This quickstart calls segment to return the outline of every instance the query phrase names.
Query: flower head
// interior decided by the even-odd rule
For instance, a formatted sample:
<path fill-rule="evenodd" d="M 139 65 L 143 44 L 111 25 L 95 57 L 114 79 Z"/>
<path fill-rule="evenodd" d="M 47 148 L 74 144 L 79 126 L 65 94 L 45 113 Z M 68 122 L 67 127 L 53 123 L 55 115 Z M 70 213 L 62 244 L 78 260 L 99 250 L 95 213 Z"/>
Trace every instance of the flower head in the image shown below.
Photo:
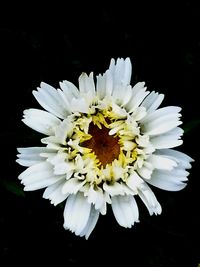
<path fill-rule="evenodd" d="M 29 109 L 24 111 L 24 117 L 22 121 L 31 128 L 47 136 L 41 140 L 42 146 L 38 147 L 19 148 L 17 162 L 28 168 L 20 174 L 19 178 L 24 186 L 24 190 L 28 191 L 46 188 L 42 197 L 50 200 L 53 205 L 66 201 L 64 212 L 64 227 L 81 236 L 89 237 L 97 222 L 99 214 L 105 215 L 109 204 L 118 223 L 124 227 L 132 227 L 134 223 L 139 221 L 139 213 L 135 198 L 136 194 L 141 198 L 151 215 L 161 213 L 161 207 L 149 185 L 152 185 L 164 190 L 177 191 L 185 187 L 188 174 L 187 169 L 191 168 L 192 159 L 187 155 L 172 148 L 182 144 L 181 138 L 183 131 L 180 127 L 181 108 L 174 106 L 159 108 L 165 95 L 147 91 L 144 82 L 139 82 L 133 88 L 130 84 L 132 70 L 130 58 L 111 60 L 109 68 L 103 75 L 97 75 L 95 84 L 92 72 L 89 76 L 84 72 L 79 78 L 79 88 L 67 80 L 60 83 L 60 89 L 56 89 L 49 85 L 42 82 L 40 87 L 32 93 L 39 103 L 46 111 L 37 109 Z"/>

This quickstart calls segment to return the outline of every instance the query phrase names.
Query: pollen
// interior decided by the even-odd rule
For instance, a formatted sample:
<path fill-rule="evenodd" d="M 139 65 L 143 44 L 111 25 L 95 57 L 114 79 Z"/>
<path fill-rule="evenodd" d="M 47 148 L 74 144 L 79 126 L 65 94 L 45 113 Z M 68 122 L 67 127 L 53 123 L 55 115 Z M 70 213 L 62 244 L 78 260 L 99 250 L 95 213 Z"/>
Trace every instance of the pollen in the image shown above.
<path fill-rule="evenodd" d="M 97 126 L 92 123 L 90 123 L 89 129 L 88 133 L 92 136 L 90 139 L 82 143 L 82 147 L 83 146 L 92 150 L 93 151 L 103 167 L 106 167 L 106 165 L 111 163 L 116 159 L 118 159 L 120 152 L 119 138 L 111 135 L 109 135 L 109 129 L 107 128 L 103 125 L 101 125 L 101 129 Z"/>

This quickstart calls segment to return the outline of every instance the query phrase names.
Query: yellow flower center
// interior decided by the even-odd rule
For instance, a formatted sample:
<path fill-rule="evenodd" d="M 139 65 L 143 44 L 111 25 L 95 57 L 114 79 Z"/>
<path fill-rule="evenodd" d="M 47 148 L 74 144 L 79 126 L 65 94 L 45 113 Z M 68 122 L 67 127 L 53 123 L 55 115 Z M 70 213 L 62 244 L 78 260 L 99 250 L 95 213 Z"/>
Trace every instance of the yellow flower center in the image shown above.
<path fill-rule="evenodd" d="M 92 136 L 89 140 L 83 142 L 82 145 L 83 146 L 92 150 L 95 154 L 101 165 L 104 167 L 108 164 L 113 162 L 114 159 L 118 159 L 120 152 L 119 138 L 111 135 L 109 135 L 109 129 L 108 129 L 103 125 L 101 125 L 101 129 L 97 126 L 92 123 L 90 123 L 89 129 L 88 133 Z"/>
<path fill-rule="evenodd" d="M 87 114 L 89 115 L 82 114 L 74 121 L 73 132 L 67 144 L 68 160 L 76 163 L 77 167 L 76 173 L 80 173 L 80 180 L 85 179 L 90 184 L 99 185 L 103 185 L 103 182 L 113 183 L 117 181 L 125 181 L 131 172 L 134 170 L 137 160 L 142 160 L 136 139 L 139 133 L 138 125 L 128 121 L 126 117 L 118 117 L 111 108 L 108 108 L 103 110 L 99 111 L 94 114 Z"/>

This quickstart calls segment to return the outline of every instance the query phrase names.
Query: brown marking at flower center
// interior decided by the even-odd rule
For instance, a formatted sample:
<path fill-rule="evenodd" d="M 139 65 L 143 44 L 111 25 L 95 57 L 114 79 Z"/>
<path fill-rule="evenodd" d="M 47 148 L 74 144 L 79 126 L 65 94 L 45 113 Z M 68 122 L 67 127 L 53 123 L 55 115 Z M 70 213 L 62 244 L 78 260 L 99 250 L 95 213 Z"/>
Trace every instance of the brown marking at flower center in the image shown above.
<path fill-rule="evenodd" d="M 118 159 L 118 157 L 120 153 L 120 147 L 119 142 L 118 144 L 119 139 L 118 137 L 114 137 L 111 135 L 109 135 L 109 129 L 102 125 L 102 129 L 101 129 L 92 123 L 91 123 L 89 127 L 89 131 L 88 132 L 92 137 L 92 138 L 88 140 L 83 142 L 82 145 L 92 150 L 95 154 L 103 167 L 110 163 L 115 159 Z"/>

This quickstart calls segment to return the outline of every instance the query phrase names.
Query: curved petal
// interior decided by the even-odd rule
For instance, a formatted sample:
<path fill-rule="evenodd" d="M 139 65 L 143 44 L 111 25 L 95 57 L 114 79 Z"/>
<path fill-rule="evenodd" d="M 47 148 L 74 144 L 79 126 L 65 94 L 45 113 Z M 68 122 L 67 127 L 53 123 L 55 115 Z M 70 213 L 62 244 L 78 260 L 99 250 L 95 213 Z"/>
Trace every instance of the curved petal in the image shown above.
<path fill-rule="evenodd" d="M 62 90 L 68 101 L 69 101 L 73 98 L 79 97 L 80 93 L 77 87 L 72 83 L 66 80 L 63 80 L 65 81 L 59 83 L 60 86 Z"/>
<path fill-rule="evenodd" d="M 69 230 L 73 232 L 77 235 L 80 235 L 81 233 L 87 225 L 90 217 L 91 205 L 92 204 L 89 204 L 87 200 L 82 193 L 78 192 L 80 193 L 70 195 L 67 200 L 66 203 L 64 213 L 64 228 Z"/>
<path fill-rule="evenodd" d="M 63 179 L 65 179 L 65 177 L 60 175 L 54 175 L 53 172 L 53 168 L 51 164 L 45 161 L 34 165 L 30 167 L 20 174 L 18 178 L 22 181 L 20 182 L 25 185 L 24 191 L 30 191 L 40 189 L 51 185 Z"/>
<path fill-rule="evenodd" d="M 89 111 L 89 103 L 87 103 L 86 99 L 84 97 L 81 97 L 77 98 L 72 98 L 71 101 L 71 108 L 73 112 L 77 112 L 88 113 Z"/>
<path fill-rule="evenodd" d="M 106 93 L 106 81 L 105 74 L 101 75 L 100 73 L 96 78 L 97 80 L 96 89 L 98 98 L 102 100 L 105 97 Z"/>
<path fill-rule="evenodd" d="M 156 170 L 154 170 L 151 179 L 147 180 L 148 183 L 157 187 L 164 190 L 171 191 L 178 191 L 184 188 L 186 185 L 185 181 L 187 181 L 187 177 L 185 177 L 189 174 L 187 172 L 182 174 L 182 176 L 181 176 L 175 172 L 176 169 L 172 171 Z"/>
<path fill-rule="evenodd" d="M 153 122 L 157 120 L 166 116 L 168 116 L 175 115 L 175 113 L 178 118 L 180 115 L 181 108 L 176 106 L 169 106 L 165 107 L 158 109 L 153 112 L 149 114 L 148 112 L 146 117 L 145 115 L 145 117 L 142 121 L 142 123 L 146 123 Z"/>
<path fill-rule="evenodd" d="M 153 91 L 144 99 L 144 100 L 141 105 L 142 106 L 146 108 L 146 110 L 148 113 L 149 114 L 153 112 L 159 107 L 162 102 L 164 98 L 164 95 L 163 94 L 159 94 Z"/>
<path fill-rule="evenodd" d="M 180 145 L 184 142 L 181 140 L 181 136 L 182 136 L 184 131 L 179 127 L 177 127 L 168 132 L 157 136 L 152 136 L 150 140 L 150 141 L 156 149 L 162 149 L 175 147 Z"/>
<path fill-rule="evenodd" d="M 133 87 L 132 92 L 132 97 L 130 99 L 124 106 L 129 113 L 131 113 L 136 110 L 144 99 L 149 93 L 150 92 L 146 91 L 146 87 L 144 87 L 145 83 L 143 82 L 139 82 Z"/>
<path fill-rule="evenodd" d="M 112 75 L 110 71 L 111 70 L 107 70 L 105 73 L 105 86 L 106 90 L 104 91 L 106 91 L 105 95 L 107 96 L 111 96 L 112 92 L 113 92 L 114 84 Z"/>
<path fill-rule="evenodd" d="M 177 165 L 176 161 L 175 161 L 164 156 L 152 154 L 148 159 L 148 161 L 152 164 L 154 168 L 164 170 L 171 170 L 175 167 L 177 167 Z"/>
<path fill-rule="evenodd" d="M 103 192 L 103 190 L 102 189 L 98 187 L 94 189 L 91 185 L 88 191 L 88 199 L 87 199 L 89 203 L 94 204 L 95 209 L 100 210 L 100 212 L 105 204 L 105 198 Z"/>
<path fill-rule="evenodd" d="M 70 179 L 64 183 L 63 187 L 62 188 L 62 193 L 64 194 L 68 193 L 72 194 L 76 194 L 83 186 L 86 182 L 85 180 L 83 181 L 81 181 L 76 178 L 72 178 Z"/>
<path fill-rule="evenodd" d="M 69 112 L 66 108 L 65 103 L 60 95 L 56 89 L 49 85 L 43 82 L 42 82 L 40 86 L 42 86 L 39 88 L 38 86 L 37 91 L 33 91 L 33 94 L 36 99 L 41 106 L 48 111 L 58 117 L 64 119 L 69 113 Z"/>
<path fill-rule="evenodd" d="M 45 153 L 50 153 L 54 152 L 54 150 L 44 147 L 28 147 L 26 148 L 17 148 L 17 151 L 21 154 L 17 154 L 18 159 L 15 161 L 17 162 L 21 165 L 27 167 L 29 167 L 36 164 L 41 162 L 44 161 L 44 158 L 41 156 Z"/>
<path fill-rule="evenodd" d="M 93 205 L 92 204 L 90 212 L 89 219 L 84 229 L 81 231 L 80 236 L 85 236 L 86 239 L 88 239 L 91 233 L 96 225 L 97 222 L 99 217 L 99 211 L 95 209 Z"/>
<path fill-rule="evenodd" d="M 108 70 L 107 70 L 103 76 L 98 76 L 97 79 L 97 95 L 99 95 L 101 99 L 102 98 L 106 96 L 111 96 L 112 94 L 115 98 L 119 100 L 122 105 L 124 103 L 122 102 L 127 102 L 125 94 L 124 94 L 126 86 L 130 84 L 130 81 L 132 72 L 132 68 L 131 63 L 129 58 L 124 59 L 120 58 L 118 58 L 115 64 L 115 59 L 111 59 L 110 65 Z M 130 92 L 127 93 L 130 94 Z M 121 99 L 122 96 L 122 101 Z"/>
<path fill-rule="evenodd" d="M 126 183 L 128 187 L 132 189 L 133 191 L 133 192 L 137 193 L 138 189 L 139 188 L 143 185 L 144 181 L 136 172 L 133 172 L 127 179 Z"/>
<path fill-rule="evenodd" d="M 50 203 L 53 204 L 55 206 L 60 203 L 64 201 L 69 195 L 70 194 L 64 194 L 62 193 L 62 189 L 64 182 L 65 181 L 58 181 L 58 182 L 52 185 L 48 186 L 45 190 L 43 194 L 43 198 L 48 199 L 52 202 Z"/>
<path fill-rule="evenodd" d="M 163 155 L 167 156 L 173 160 L 175 160 L 178 164 L 178 165 L 180 168 L 189 169 L 191 168 L 191 162 L 195 161 L 190 157 L 184 153 L 173 149 L 161 149 L 163 150 L 159 150 L 158 149 L 157 154 L 162 155 Z"/>
<path fill-rule="evenodd" d="M 117 182 L 116 182 L 112 184 L 110 184 L 104 183 L 103 186 L 103 188 L 105 191 L 106 192 L 111 196 L 120 195 L 124 195 L 125 193 L 123 186 L 121 186 L 121 184 Z"/>
<path fill-rule="evenodd" d="M 148 123 L 149 124 L 144 124 L 142 127 L 142 132 L 151 136 L 160 135 L 162 134 L 170 131 L 176 127 L 182 124 L 182 123 L 176 116 L 172 115 L 173 116 L 168 116 L 161 118 L 160 118 L 156 121 Z"/>
<path fill-rule="evenodd" d="M 112 197 L 112 204 L 111 204 L 114 215 L 116 219 L 119 224 L 120 225 L 126 228 L 131 228 L 134 223 L 139 221 L 139 214 L 137 205 L 135 200 L 134 197 L 129 195 L 130 196 L 116 196 Z"/>
<path fill-rule="evenodd" d="M 42 110 L 34 109 L 26 109 L 28 110 L 24 110 L 24 119 L 21 120 L 26 124 L 26 125 L 35 130 L 46 135 L 54 135 L 55 133 L 55 128 L 60 124 L 60 120 L 56 117 L 48 112 Z"/>
<path fill-rule="evenodd" d="M 132 97 L 132 88 L 129 84 L 128 86 L 126 85 L 122 85 L 118 84 L 120 85 L 115 85 L 115 87 L 113 87 L 113 91 L 112 96 L 113 101 L 115 101 L 115 103 L 121 106 L 123 106 L 127 104 L 130 100 Z"/>
<path fill-rule="evenodd" d="M 137 171 L 140 176 L 145 179 L 150 179 L 153 171 L 154 166 L 149 162 L 146 161 L 141 168 L 137 168 Z"/>
<path fill-rule="evenodd" d="M 63 120 L 58 126 L 55 130 L 55 136 L 59 143 L 63 145 L 66 145 L 66 141 L 67 137 L 71 137 L 71 136 L 73 132 L 74 126 L 70 118 L 66 118 L 68 119 Z"/>
<path fill-rule="evenodd" d="M 181 109 L 182 108 L 172 106 L 168 106 L 168 107 L 161 108 L 149 114 L 142 119 L 141 124 L 142 132 L 147 134 L 150 135 L 155 135 L 162 134 L 168 132 L 183 123 L 180 120 L 181 114 L 179 113 Z"/>
<path fill-rule="evenodd" d="M 142 188 L 139 189 L 138 192 L 139 197 L 141 198 L 148 210 L 151 216 L 154 212 L 157 216 L 157 214 L 161 214 L 162 209 L 160 204 L 157 200 L 154 194 L 150 188 L 146 183 L 144 183 Z"/>
<path fill-rule="evenodd" d="M 53 173 L 57 175 L 62 175 L 60 174 L 67 175 L 69 173 L 73 173 L 75 167 L 73 162 L 71 161 L 67 161 L 66 157 L 66 153 L 61 153 L 63 152 L 59 151 L 60 152 L 48 159 L 48 163 L 49 161 L 53 166 Z"/>
<path fill-rule="evenodd" d="M 110 65 L 109 67 L 109 71 L 111 72 L 114 84 L 114 88 L 117 85 L 121 84 L 126 85 L 130 84 L 130 81 L 132 73 L 132 67 L 131 63 L 130 58 L 126 58 L 125 60 L 122 58 L 118 58 L 116 62 L 116 64 L 114 59 L 111 59 Z"/>
<path fill-rule="evenodd" d="M 90 73 L 89 77 L 86 73 L 82 73 L 80 77 L 79 78 L 79 87 L 80 93 L 82 93 L 87 99 L 90 104 L 93 100 L 95 96 L 95 87 L 94 82 L 93 73 Z"/>
<path fill-rule="evenodd" d="M 63 105 L 65 107 L 66 113 L 71 114 L 71 109 L 70 100 L 68 99 L 67 98 L 63 91 L 61 89 L 57 89 L 57 91 L 61 99 L 62 99 Z"/>

